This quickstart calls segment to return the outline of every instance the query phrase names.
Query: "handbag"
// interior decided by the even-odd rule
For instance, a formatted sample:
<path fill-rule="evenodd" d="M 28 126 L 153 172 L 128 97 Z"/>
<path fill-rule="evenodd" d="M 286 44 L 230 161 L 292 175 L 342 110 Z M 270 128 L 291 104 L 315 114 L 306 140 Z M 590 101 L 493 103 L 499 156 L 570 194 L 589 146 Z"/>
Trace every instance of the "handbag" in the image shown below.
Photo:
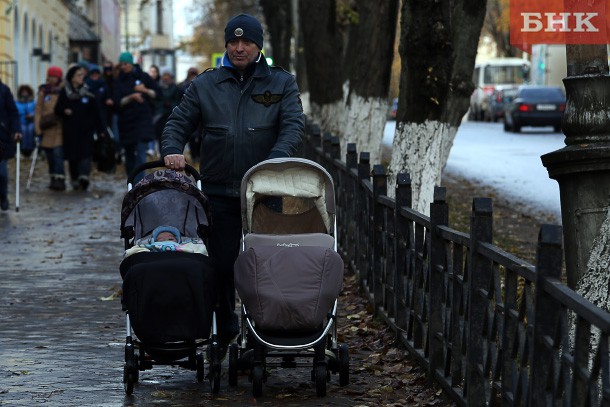
<path fill-rule="evenodd" d="M 114 140 L 110 136 L 106 135 L 104 136 L 98 136 L 94 143 L 94 151 L 93 158 L 97 163 L 97 170 L 106 173 L 114 173 L 116 164 L 116 149 Z"/>
<path fill-rule="evenodd" d="M 56 115 L 52 113 L 50 113 L 42 116 L 39 123 L 39 126 L 41 130 L 45 130 L 54 126 L 58 123 L 58 119 Z"/>

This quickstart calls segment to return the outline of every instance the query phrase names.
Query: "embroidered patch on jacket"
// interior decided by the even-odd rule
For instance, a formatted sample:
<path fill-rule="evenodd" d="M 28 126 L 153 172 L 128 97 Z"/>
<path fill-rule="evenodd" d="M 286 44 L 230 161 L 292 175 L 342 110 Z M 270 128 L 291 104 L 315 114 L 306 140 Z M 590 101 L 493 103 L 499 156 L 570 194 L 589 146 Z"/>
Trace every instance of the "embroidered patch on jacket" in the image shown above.
<path fill-rule="evenodd" d="M 253 95 L 252 94 L 252 99 L 256 102 L 262 104 L 266 107 L 268 107 L 272 104 L 278 103 L 282 98 L 282 94 L 271 94 L 271 92 L 267 91 L 266 90 L 263 94 Z"/>

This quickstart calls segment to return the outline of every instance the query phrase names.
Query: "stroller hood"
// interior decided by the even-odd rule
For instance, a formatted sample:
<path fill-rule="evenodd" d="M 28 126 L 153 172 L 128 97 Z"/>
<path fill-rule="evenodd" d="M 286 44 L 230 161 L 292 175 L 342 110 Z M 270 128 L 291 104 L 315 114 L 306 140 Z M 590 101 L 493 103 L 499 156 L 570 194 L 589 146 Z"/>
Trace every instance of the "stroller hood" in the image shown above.
<path fill-rule="evenodd" d="M 123 200 L 121 212 L 121 238 L 134 237 L 136 240 L 148 235 L 157 227 L 161 225 L 176 227 L 183 236 L 195 237 L 201 235 L 202 231 L 210 225 L 209 204 L 207 198 L 191 179 L 187 175 L 166 169 L 153 172 L 147 175 L 126 194 Z M 129 236 L 129 231 L 133 231 L 133 236 Z"/>
<path fill-rule="evenodd" d="M 320 218 L 326 233 L 334 234 L 335 205 L 334 198 L 334 188 L 332 179 L 328 172 L 320 165 L 312 161 L 299 158 L 277 158 L 264 161 L 250 168 L 243 177 L 241 185 L 241 208 L 243 229 L 245 233 L 258 232 L 254 226 L 256 221 L 253 217 L 256 205 L 264 197 L 291 197 L 310 202 L 312 207 L 319 215 L 314 215 Z M 310 222 L 314 218 L 308 217 Z"/>

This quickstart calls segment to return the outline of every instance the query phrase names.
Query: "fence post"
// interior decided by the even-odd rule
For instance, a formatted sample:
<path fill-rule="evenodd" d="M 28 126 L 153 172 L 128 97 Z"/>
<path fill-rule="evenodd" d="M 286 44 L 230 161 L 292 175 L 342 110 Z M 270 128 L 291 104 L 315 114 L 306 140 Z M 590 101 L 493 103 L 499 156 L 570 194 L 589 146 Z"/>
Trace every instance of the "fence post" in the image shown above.
<path fill-rule="evenodd" d="M 441 225 L 444 226 L 448 225 L 448 206 L 446 200 L 446 188 L 442 187 L 435 187 L 433 203 L 430 204 L 430 237 L 431 243 L 429 277 L 429 296 L 428 303 L 431 305 L 429 309 L 428 340 L 430 365 L 429 366 L 429 378 L 433 379 L 436 371 L 443 369 L 444 342 L 443 339 L 443 318 L 444 306 L 445 275 L 446 271 L 445 246 L 444 241 L 436 227 Z"/>
<path fill-rule="evenodd" d="M 342 231 L 343 238 L 342 245 L 344 245 L 343 251 L 347 254 L 349 261 L 354 265 L 357 241 L 357 237 L 356 230 L 358 229 L 357 202 L 357 183 L 356 179 L 353 175 L 353 171 L 357 169 L 358 161 L 356 147 L 356 143 L 348 143 L 346 157 L 346 172 L 344 180 L 345 186 L 343 190 L 347 193 L 345 199 L 346 205 L 346 209 L 344 218 L 341 223 L 348 226 Z"/>
<path fill-rule="evenodd" d="M 324 132 L 322 138 L 322 164 L 325 168 L 329 168 L 327 164 L 328 161 L 330 161 L 329 159 L 331 152 L 331 146 L 332 134 L 329 132 Z"/>
<path fill-rule="evenodd" d="M 358 272 L 361 279 L 367 277 L 366 263 L 369 250 L 367 244 L 367 240 L 370 214 L 367 211 L 367 203 L 368 197 L 365 192 L 362 184 L 365 179 L 369 179 L 370 175 L 370 153 L 361 151 L 358 166 L 358 178 L 355 190 L 355 200 L 357 201 L 356 212 L 359 216 L 360 220 L 357 230 L 358 236 L 356 254 L 358 259 L 356 263 Z"/>
<path fill-rule="evenodd" d="M 553 352 L 546 338 L 554 338 L 561 310 L 554 299 L 544 290 L 545 282 L 548 278 L 561 279 L 562 253 L 562 227 L 557 225 L 542 224 L 540 229 L 537 246 L 536 265 L 535 319 L 527 323 L 534 326 L 533 335 L 532 368 L 530 378 L 530 385 L 529 406 L 536 406 L 546 405 L 549 379 L 549 375 L 554 374 L 550 370 Z"/>
<path fill-rule="evenodd" d="M 374 298 L 374 310 L 376 315 L 384 303 L 384 277 L 382 259 L 384 225 L 384 210 L 382 205 L 378 203 L 378 197 L 382 195 L 387 195 L 387 177 L 384 166 L 378 164 L 373 167 L 373 231 L 372 239 L 373 239 L 373 256 L 372 278 Z"/>
<path fill-rule="evenodd" d="M 330 152 L 331 158 L 332 160 L 339 159 L 340 159 L 341 152 L 340 143 L 340 138 L 337 136 L 332 136 L 331 139 L 331 148 Z"/>
<path fill-rule="evenodd" d="M 320 158 L 316 155 L 318 155 L 317 149 L 321 147 L 321 141 L 322 139 L 320 126 L 314 124 L 311 126 L 310 141 L 310 145 L 308 149 L 309 151 L 309 159 L 314 161 L 320 163 Z"/>
<path fill-rule="evenodd" d="M 481 406 L 486 404 L 485 387 L 484 364 L 483 358 L 485 342 L 484 337 L 484 323 L 486 316 L 487 299 L 483 293 L 489 286 L 488 282 L 492 271 L 490 260 L 486 259 L 478 253 L 478 247 L 480 243 L 492 243 L 492 202 L 490 198 L 474 198 L 473 203 L 470 231 L 469 274 L 468 293 L 469 297 L 468 322 L 467 365 L 466 369 L 467 389 L 467 400 L 469 406 Z"/>
<path fill-rule="evenodd" d="M 397 175 L 396 186 L 394 217 L 395 239 L 395 260 L 396 270 L 395 274 L 396 300 L 396 324 L 404 333 L 407 329 L 407 321 L 408 321 L 405 283 L 407 250 L 410 236 L 409 222 L 399 214 L 401 207 L 411 207 L 412 201 L 411 179 L 409 173 L 400 173 Z"/>
<path fill-rule="evenodd" d="M 357 155 L 356 144 L 354 143 L 348 143 L 347 145 L 346 162 L 346 166 L 348 170 L 349 173 L 351 169 L 353 169 L 357 168 L 357 159 L 358 159 Z"/>

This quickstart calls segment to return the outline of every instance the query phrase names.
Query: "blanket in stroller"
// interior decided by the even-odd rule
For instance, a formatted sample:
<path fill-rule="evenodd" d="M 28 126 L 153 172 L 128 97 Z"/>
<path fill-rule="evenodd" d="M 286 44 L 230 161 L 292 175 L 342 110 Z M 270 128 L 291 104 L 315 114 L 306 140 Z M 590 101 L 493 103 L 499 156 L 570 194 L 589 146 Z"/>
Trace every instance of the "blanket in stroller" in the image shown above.
<path fill-rule="evenodd" d="M 332 249 L 316 246 L 285 247 L 269 246 L 256 246 L 248 249 L 240 254 L 235 264 L 235 285 L 242 301 L 248 307 L 248 311 L 258 328 L 265 330 L 287 330 L 310 331 L 321 327 L 328 313 L 341 290 L 344 265 L 340 255 Z"/>
<path fill-rule="evenodd" d="M 176 252 L 166 252 L 137 253 L 124 259 L 120 266 L 123 277 L 123 295 L 122 299 L 123 309 L 128 311 L 134 331 L 140 340 L 149 344 L 163 344 L 168 342 L 191 341 L 209 337 L 212 320 L 212 313 L 216 297 L 215 276 L 209 257 L 194 253 Z"/>

